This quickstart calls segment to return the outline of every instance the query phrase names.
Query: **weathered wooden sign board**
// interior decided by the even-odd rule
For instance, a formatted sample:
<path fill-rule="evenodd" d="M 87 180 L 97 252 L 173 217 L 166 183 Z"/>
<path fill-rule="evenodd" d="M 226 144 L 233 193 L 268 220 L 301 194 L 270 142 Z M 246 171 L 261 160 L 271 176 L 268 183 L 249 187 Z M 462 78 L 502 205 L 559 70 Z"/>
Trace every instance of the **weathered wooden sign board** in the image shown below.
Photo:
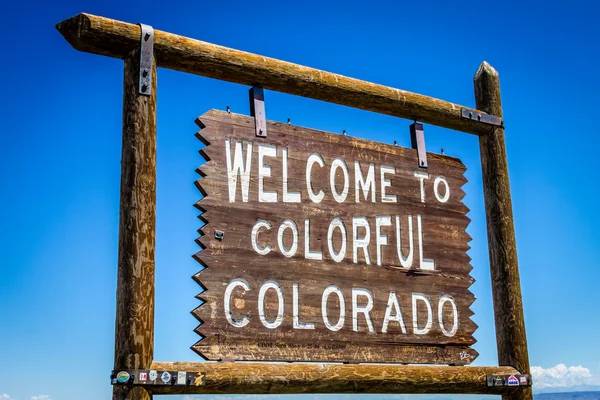
<path fill-rule="evenodd" d="M 206 268 L 194 277 L 206 290 L 198 297 L 205 302 L 192 313 L 202 322 L 196 331 L 203 337 L 192 349 L 207 359 L 460 364 L 470 364 L 479 354 L 470 348 L 477 325 L 470 319 L 474 295 L 468 290 L 472 283 L 469 247 L 467 207 L 462 203 L 465 167 L 457 158 L 428 153 L 428 169 L 419 169 L 416 150 L 277 123 L 267 123 L 268 137 L 256 137 L 254 118 L 212 110 L 197 119 L 201 131 L 196 135 L 206 146 L 201 153 L 209 160 L 199 168 L 198 187 L 204 196 L 197 206 L 204 222 L 198 242 L 203 249 L 194 257 Z"/>

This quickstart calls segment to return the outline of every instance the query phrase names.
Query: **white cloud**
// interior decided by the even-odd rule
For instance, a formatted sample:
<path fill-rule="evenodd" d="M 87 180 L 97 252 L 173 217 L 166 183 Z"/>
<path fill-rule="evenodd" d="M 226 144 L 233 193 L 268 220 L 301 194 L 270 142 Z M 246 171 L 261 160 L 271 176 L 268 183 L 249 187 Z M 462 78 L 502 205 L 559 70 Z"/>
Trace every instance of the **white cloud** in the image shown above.
<path fill-rule="evenodd" d="M 560 364 L 549 368 L 544 368 L 537 366 L 532 366 L 531 371 L 534 386 L 538 389 L 549 388 L 558 388 L 578 385 L 593 384 L 597 383 L 589 369 L 582 366 L 570 366 L 568 367 L 564 364 Z"/>
<path fill-rule="evenodd" d="M 10 397 L 10 395 L 6 394 L 1 394 L 0 396 L 0 400 L 15 400 Z"/>
<path fill-rule="evenodd" d="M 31 395 L 30 400 L 52 400 L 49 395 L 43 394 L 41 395 L 36 396 L 32 396 Z"/>

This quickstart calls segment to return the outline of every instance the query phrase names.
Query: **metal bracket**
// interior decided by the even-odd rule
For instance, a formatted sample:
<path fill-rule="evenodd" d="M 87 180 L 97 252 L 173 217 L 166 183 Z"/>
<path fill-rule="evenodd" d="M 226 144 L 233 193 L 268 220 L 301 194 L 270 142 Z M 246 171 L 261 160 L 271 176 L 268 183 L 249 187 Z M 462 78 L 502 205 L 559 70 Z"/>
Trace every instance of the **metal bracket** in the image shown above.
<path fill-rule="evenodd" d="M 477 121 L 494 126 L 503 127 L 503 118 L 493 115 L 481 113 L 470 109 L 462 108 L 461 111 L 461 116 L 468 119 Z"/>
<path fill-rule="evenodd" d="M 264 93 L 263 88 L 254 86 L 249 90 L 250 104 L 250 110 L 251 116 L 253 116 L 255 120 L 255 128 L 257 137 L 267 137 L 267 131 L 265 110 L 264 99 Z"/>
<path fill-rule="evenodd" d="M 428 165 L 427 162 L 426 148 L 425 143 L 423 125 L 415 121 L 414 123 L 410 125 L 411 145 L 413 149 L 417 149 L 418 159 L 418 163 L 419 167 L 423 168 L 427 168 Z"/>
<path fill-rule="evenodd" d="M 140 47 L 140 59 L 139 82 L 139 93 L 148 96 L 152 94 L 152 81 L 153 59 L 154 31 L 151 26 L 140 23 L 141 30 Z"/>

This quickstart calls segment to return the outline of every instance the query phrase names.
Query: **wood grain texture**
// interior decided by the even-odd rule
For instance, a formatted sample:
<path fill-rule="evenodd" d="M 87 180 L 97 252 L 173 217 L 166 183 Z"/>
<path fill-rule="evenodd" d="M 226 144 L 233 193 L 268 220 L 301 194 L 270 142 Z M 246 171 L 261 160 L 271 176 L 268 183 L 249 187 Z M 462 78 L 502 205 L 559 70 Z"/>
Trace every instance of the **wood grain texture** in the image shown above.
<path fill-rule="evenodd" d="M 174 370 L 205 373 L 205 384 L 201 386 L 161 386 L 149 387 L 156 394 L 287 394 L 310 393 L 455 393 L 494 394 L 513 393 L 524 389 L 511 387 L 486 387 L 486 375 L 499 375 L 520 374 L 513 367 L 460 367 L 380 365 L 364 364 L 312 364 L 290 363 L 286 364 L 262 363 L 203 362 L 199 363 L 173 362 L 154 362 L 151 368 L 157 370 Z"/>
<path fill-rule="evenodd" d="M 167 68 L 223 80 L 311 98 L 418 121 L 474 134 L 483 134 L 488 130 L 485 124 L 461 117 L 461 105 L 430 97 L 364 81 L 308 67 L 212 44 L 155 29 L 155 42 L 154 49 L 158 65 Z M 57 28 L 69 43 L 77 50 L 123 59 L 131 50 L 139 46 L 140 26 L 107 18 L 82 13 L 59 23 Z"/>
<path fill-rule="evenodd" d="M 503 128 L 494 128 L 480 138 L 480 146 L 489 251 L 499 364 L 513 367 L 527 375 L 530 371 L 517 254 L 508 171 L 504 132 Z M 474 79 L 477 107 L 495 115 L 502 116 L 502 109 L 499 80 L 499 74 L 485 61 L 479 68 Z M 530 388 L 502 397 L 506 400 L 532 400 L 532 390 Z"/>
<path fill-rule="evenodd" d="M 149 367 L 153 358 L 154 326 L 155 233 L 156 197 L 156 67 L 154 62 L 152 96 L 146 96 L 138 94 L 139 64 L 139 51 L 133 51 L 124 61 L 123 141 L 122 148 L 118 267 L 114 369 L 141 369 Z M 113 399 L 145 400 L 151 397 L 142 387 L 131 390 L 126 386 L 114 386 Z"/>
<path fill-rule="evenodd" d="M 197 170 L 204 177 L 197 182 L 204 197 L 196 206 L 204 212 L 199 218 L 208 223 L 201 228 L 198 242 L 203 249 L 194 257 L 207 268 L 194 277 L 205 291 L 198 296 L 205 303 L 192 312 L 203 323 L 195 330 L 204 338 L 192 348 L 207 359 L 325 361 L 468 364 L 478 356 L 471 347 L 477 325 L 471 320 L 472 312 L 469 308 L 475 298 L 468 288 L 472 285 L 470 257 L 466 254 L 471 237 L 466 233 L 468 208 L 462 203 L 465 166 L 457 159 L 430 153 L 428 173 L 432 176 L 425 188 L 426 203 L 421 202 L 420 182 L 413 175 L 419 168 L 415 150 L 283 124 L 268 122 L 268 138 L 255 138 L 253 118 L 211 110 L 198 119 L 203 129 L 196 135 L 207 145 L 201 152 L 209 161 Z M 422 215 L 424 257 L 436 259 L 436 270 L 426 274 L 413 273 L 400 267 L 397 258 L 395 226 L 385 228 L 389 244 L 382 247 L 382 266 L 376 265 L 375 216 L 399 215 L 405 226 L 402 236 L 404 253 L 408 246 L 407 216 Z M 264 189 L 278 192 L 282 196 L 282 148 L 288 151 L 288 191 L 302 194 L 301 203 L 272 203 L 258 202 L 256 167 L 259 143 L 277 147 L 278 157 L 267 158 L 272 177 L 265 179 Z M 240 187 L 236 188 L 237 201 L 230 202 L 227 170 L 226 139 L 231 142 L 232 155 L 236 141 L 253 142 L 249 202 L 240 201 Z M 379 165 L 395 167 L 387 193 L 398 197 L 397 203 L 382 203 L 377 183 L 377 201 L 356 201 L 353 181 L 356 171 L 354 161 L 359 161 L 363 176 L 371 162 L 376 167 L 376 183 L 380 181 Z M 283 323 L 277 329 L 266 329 L 258 318 L 258 290 L 268 280 L 280 285 L 285 303 Z M 344 295 L 346 322 L 341 330 L 334 332 L 325 327 L 321 312 L 323 290 L 330 285 L 338 286 Z M 422 293 L 431 298 L 433 325 L 428 335 L 415 335 L 412 317 L 412 293 Z M 359 252 L 358 263 L 352 261 L 352 216 L 361 216 L 370 221 L 371 231 L 369 249 L 371 264 L 367 265 L 364 254 Z M 336 157 L 347 162 L 352 189 L 343 203 L 333 201 L 329 166 Z M 344 221 L 348 236 L 346 258 L 336 263 L 328 253 L 327 232 L 330 221 L 337 217 Z M 352 328 L 352 288 L 365 288 L 372 293 L 374 301 L 371 317 L 374 328 L 371 333 L 365 319 L 359 315 L 356 332 Z M 458 310 L 458 331 L 452 336 L 444 335 L 439 325 L 438 304 L 442 295 L 452 295 Z M 284 257 L 278 247 L 277 230 L 284 219 L 294 220 L 299 230 L 298 251 L 290 258 Z M 237 321 L 250 315 L 250 322 L 243 328 L 235 327 L 226 320 L 224 290 L 233 279 L 244 279 L 252 290 L 235 290 L 232 311 Z M 313 168 L 312 185 L 315 191 L 323 189 L 326 194 L 321 203 L 312 203 L 306 192 L 306 159 L 314 152 L 322 155 L 326 166 Z M 406 331 L 396 321 L 390 324 L 387 333 L 381 331 L 390 291 L 394 291 L 398 297 Z M 260 233 L 260 246 L 272 245 L 272 252 L 261 256 L 252 248 L 250 236 L 254 224 L 260 220 L 269 221 L 274 227 Z M 294 329 L 292 321 L 293 283 L 298 285 L 302 323 L 314 323 L 314 329 Z M 442 174 L 450 185 L 450 198 L 445 204 L 435 201 L 432 180 Z M 323 260 L 305 259 L 304 218 L 310 219 L 310 250 L 323 252 Z M 277 314 L 277 297 L 272 289 L 266 296 L 266 316 L 272 321 Z M 326 306 L 332 321 L 338 322 L 340 303 L 334 294 Z M 424 303 L 418 303 L 418 326 L 425 326 L 427 312 Z M 413 235 L 415 245 L 413 267 L 418 264 L 418 239 L 415 224 Z M 442 312 L 447 325 L 455 320 L 448 305 Z M 341 248 L 341 234 L 334 237 L 333 249 Z M 291 234 L 284 238 L 284 246 L 291 247 Z M 214 238 L 217 231 L 224 232 L 222 241 Z"/>

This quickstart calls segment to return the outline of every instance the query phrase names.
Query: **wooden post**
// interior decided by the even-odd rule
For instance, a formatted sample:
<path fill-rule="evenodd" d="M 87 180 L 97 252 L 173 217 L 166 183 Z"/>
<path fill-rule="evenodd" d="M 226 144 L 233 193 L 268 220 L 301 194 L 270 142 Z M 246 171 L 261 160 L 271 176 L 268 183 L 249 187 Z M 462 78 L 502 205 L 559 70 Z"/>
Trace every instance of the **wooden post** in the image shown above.
<path fill-rule="evenodd" d="M 530 370 L 521 293 L 508 171 L 504 132 L 504 128 L 490 127 L 488 134 L 480 136 L 480 147 L 489 247 L 489 251 L 499 365 L 513 367 L 523 374 L 529 374 Z M 483 62 L 474 76 L 476 107 L 490 114 L 502 117 L 502 108 L 498 73 L 487 62 Z M 532 391 L 530 387 L 503 396 L 503 400 L 532 400 Z"/>
<path fill-rule="evenodd" d="M 121 168 L 121 178 L 118 271 L 114 369 L 148 369 L 153 361 L 154 331 L 155 230 L 156 182 L 156 62 L 153 63 L 152 76 L 152 92 L 150 96 L 139 95 L 139 50 L 134 50 L 125 58 L 124 67 L 123 136 Z M 144 389 L 138 386 L 130 391 L 130 386 L 115 386 L 113 392 L 113 400 L 148 400 L 152 396 Z"/>

